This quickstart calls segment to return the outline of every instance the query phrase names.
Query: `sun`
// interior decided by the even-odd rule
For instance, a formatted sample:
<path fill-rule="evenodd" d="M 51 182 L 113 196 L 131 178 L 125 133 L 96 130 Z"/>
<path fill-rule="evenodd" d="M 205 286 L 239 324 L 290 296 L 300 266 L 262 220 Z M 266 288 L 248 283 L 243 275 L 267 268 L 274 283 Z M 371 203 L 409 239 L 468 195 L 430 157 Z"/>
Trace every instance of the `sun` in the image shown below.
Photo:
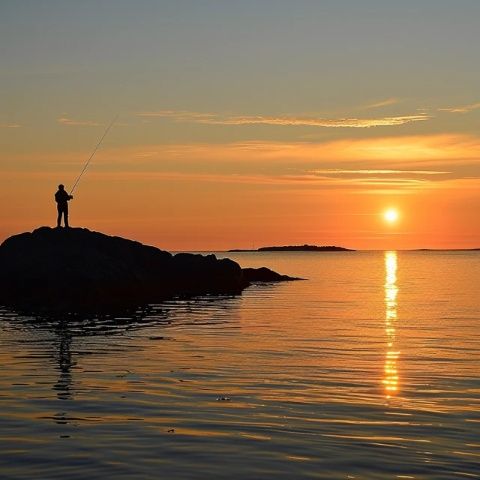
<path fill-rule="evenodd" d="M 397 210 L 393 208 L 390 208 L 383 213 L 384 220 L 389 224 L 393 224 L 397 222 L 399 217 L 399 214 Z"/>

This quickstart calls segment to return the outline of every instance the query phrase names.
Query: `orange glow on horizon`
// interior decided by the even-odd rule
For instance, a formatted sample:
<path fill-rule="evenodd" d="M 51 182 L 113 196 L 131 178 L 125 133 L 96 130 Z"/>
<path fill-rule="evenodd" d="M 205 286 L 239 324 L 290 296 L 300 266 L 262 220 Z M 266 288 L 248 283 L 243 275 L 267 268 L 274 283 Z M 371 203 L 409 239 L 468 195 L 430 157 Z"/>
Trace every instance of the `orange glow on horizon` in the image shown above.
<path fill-rule="evenodd" d="M 472 156 L 480 153 L 480 140 L 472 136 L 431 135 L 423 137 L 387 137 L 316 142 L 238 142 L 222 144 L 147 145 L 102 148 L 80 184 L 70 207 L 71 225 L 123 236 L 170 250 L 221 250 L 256 246 L 294 244 L 337 245 L 357 249 L 479 248 L 480 226 L 475 220 L 480 203 L 477 193 L 480 180 L 472 175 L 455 177 L 450 161 L 463 162 L 469 169 Z M 52 196 L 59 182 L 67 185 L 77 177 L 86 157 L 78 152 L 2 154 L 4 187 L 0 193 L 0 202 L 10 207 L 1 211 L 0 238 L 54 223 L 56 214 Z M 390 213 L 379 221 L 378 212 L 384 205 L 395 205 L 396 214 Z M 403 144 L 409 155 L 403 158 L 394 147 Z M 385 229 L 385 223 L 393 227 L 401 219 L 402 228 Z"/>

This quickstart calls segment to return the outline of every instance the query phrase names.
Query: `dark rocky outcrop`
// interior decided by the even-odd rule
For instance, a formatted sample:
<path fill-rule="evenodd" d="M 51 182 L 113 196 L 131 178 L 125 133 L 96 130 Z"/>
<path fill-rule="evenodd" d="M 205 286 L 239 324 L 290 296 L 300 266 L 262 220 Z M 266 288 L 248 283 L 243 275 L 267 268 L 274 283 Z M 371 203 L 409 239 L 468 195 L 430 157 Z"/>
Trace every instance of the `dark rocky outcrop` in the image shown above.
<path fill-rule="evenodd" d="M 80 228 L 60 229 L 42 227 L 30 233 L 25 233 L 8 238 L 0 247 L 0 304 L 36 311 L 96 311 L 159 302 L 172 297 L 212 294 L 238 294 L 249 285 L 249 277 L 244 275 L 240 266 L 234 261 L 227 259 L 218 259 L 213 255 L 201 255 L 182 253 L 174 255 L 157 248 L 122 238 L 110 236 Z"/>
<path fill-rule="evenodd" d="M 287 281 L 302 280 L 301 278 L 291 277 L 286 275 L 282 275 L 265 267 L 259 268 L 244 268 L 243 273 L 244 279 L 249 282 L 278 282 Z"/>

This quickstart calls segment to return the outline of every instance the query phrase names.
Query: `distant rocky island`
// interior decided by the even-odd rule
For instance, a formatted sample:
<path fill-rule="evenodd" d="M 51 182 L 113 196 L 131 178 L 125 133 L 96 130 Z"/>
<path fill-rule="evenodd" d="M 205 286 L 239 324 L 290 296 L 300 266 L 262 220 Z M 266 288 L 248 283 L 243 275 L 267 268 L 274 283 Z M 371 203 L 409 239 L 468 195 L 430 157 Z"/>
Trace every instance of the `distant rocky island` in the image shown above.
<path fill-rule="evenodd" d="M 238 295 L 253 282 L 275 282 L 297 280 L 296 278 L 281 275 L 267 268 L 243 269 L 235 262 L 229 259 L 217 259 L 215 255 L 204 255 L 184 253 L 172 254 L 152 246 L 147 246 L 135 241 L 111 236 L 81 228 L 42 228 L 10 237 L 0 247 L 0 305 L 36 312 L 55 313 L 82 312 L 97 312 L 114 309 L 128 308 L 178 297 L 189 297 L 201 295 Z"/>
<path fill-rule="evenodd" d="M 335 252 L 356 251 L 342 247 L 336 246 L 323 246 L 309 245 L 305 244 L 305 245 L 278 246 L 273 246 L 261 247 L 257 249 L 236 249 L 228 250 L 228 252 L 258 252 L 281 251 L 309 252 Z"/>

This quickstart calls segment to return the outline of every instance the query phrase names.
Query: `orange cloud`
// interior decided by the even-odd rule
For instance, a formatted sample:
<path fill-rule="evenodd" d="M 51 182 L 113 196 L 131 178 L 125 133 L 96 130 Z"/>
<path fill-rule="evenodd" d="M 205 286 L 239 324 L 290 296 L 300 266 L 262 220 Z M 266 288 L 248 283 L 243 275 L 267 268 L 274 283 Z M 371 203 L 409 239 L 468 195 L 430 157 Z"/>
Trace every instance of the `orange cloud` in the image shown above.
<path fill-rule="evenodd" d="M 243 162 L 285 162 L 294 164 L 298 162 L 364 162 L 361 168 L 376 169 L 402 169 L 399 165 L 429 165 L 475 163 L 480 162 L 480 138 L 472 135 L 442 134 L 436 135 L 382 137 L 363 139 L 348 139 L 317 143 L 313 142 L 263 142 L 257 141 L 222 144 L 184 144 L 162 145 L 105 150 L 101 155 L 120 161 L 140 162 L 156 162 L 169 159 L 176 160 L 187 160 L 191 162 Z"/>
<path fill-rule="evenodd" d="M 265 116 L 261 115 L 255 116 L 242 115 L 230 116 L 222 116 L 210 113 L 203 113 L 183 111 L 162 110 L 154 112 L 141 112 L 136 115 L 143 117 L 152 117 L 169 118 L 179 122 L 189 122 L 213 125 L 253 125 L 257 124 L 280 126 L 309 126 L 331 128 L 368 128 L 382 126 L 396 126 L 419 121 L 425 121 L 432 117 L 425 113 L 411 115 L 373 118 L 339 118 L 335 119 L 308 117 L 286 116 Z"/>
<path fill-rule="evenodd" d="M 346 174 L 348 175 L 352 174 L 365 175 L 377 174 L 386 175 L 409 174 L 418 175 L 439 175 L 451 173 L 446 171 L 422 170 L 403 170 L 381 169 L 338 169 L 325 169 L 321 170 L 317 169 L 318 170 L 312 170 L 311 173 L 319 174 L 342 175 Z"/>
<path fill-rule="evenodd" d="M 158 180 L 247 184 L 256 185 L 287 185 L 304 188 L 309 185 L 353 190 L 364 188 L 375 189 L 388 187 L 398 193 L 433 187 L 447 186 L 446 182 L 455 179 L 472 178 L 480 160 L 480 138 L 466 135 L 431 135 L 342 140 L 319 143 L 297 142 L 240 142 L 225 144 L 198 144 L 148 145 L 131 147 L 109 148 L 99 151 L 87 177 L 145 182 Z M 47 178 L 53 175 L 67 183 L 69 178 L 76 178 L 85 161 L 85 156 L 77 153 L 57 153 L 27 158 L 24 154 L 14 158 L 3 156 L 9 162 L 4 162 L 3 173 L 16 171 L 20 175 L 43 175 Z M 29 169 L 18 168 L 29 163 Z M 438 165 L 449 166 L 439 170 Z M 411 168 L 421 166 L 425 168 Z"/>
<path fill-rule="evenodd" d="M 475 163 L 480 160 L 480 138 L 468 135 L 442 134 L 436 135 L 389 137 L 362 139 L 350 139 L 331 142 L 323 144 L 322 153 L 332 160 L 345 161 L 351 161 L 394 162 L 388 166 L 393 169 L 393 165 L 405 164 L 426 165 L 436 165 L 452 163 Z"/>
<path fill-rule="evenodd" d="M 328 175 L 353 174 L 364 175 L 439 175 L 453 173 L 462 165 L 473 173 L 480 160 L 480 137 L 472 135 L 445 134 L 439 135 L 382 137 L 338 140 L 326 142 L 265 142 L 257 141 L 224 143 L 160 144 L 129 146 L 113 148 L 106 146 L 97 152 L 92 168 L 115 171 L 156 171 L 172 169 L 198 172 L 202 170 L 233 171 L 259 171 L 263 169 L 280 172 L 286 169 L 302 170 Z M 89 152 L 44 152 L 32 154 L 0 154 L 0 160 L 3 171 L 28 170 L 33 171 L 38 169 L 52 171 L 68 169 L 74 173 L 85 161 Z"/>
<path fill-rule="evenodd" d="M 123 181 L 130 182 L 134 181 L 151 182 L 185 182 L 199 184 L 205 183 L 224 184 L 260 185 L 269 186 L 286 186 L 300 188 L 307 187 L 314 187 L 331 188 L 347 190 L 355 190 L 366 187 L 372 188 L 387 187 L 404 190 L 406 194 L 408 190 L 431 188 L 435 186 L 433 182 L 427 179 L 397 178 L 384 178 L 375 176 L 358 178 L 339 178 L 306 173 L 294 175 L 276 174 L 218 174 L 182 172 L 136 172 L 132 171 L 116 172 L 103 172 L 91 172 L 91 177 L 104 181 Z"/>

